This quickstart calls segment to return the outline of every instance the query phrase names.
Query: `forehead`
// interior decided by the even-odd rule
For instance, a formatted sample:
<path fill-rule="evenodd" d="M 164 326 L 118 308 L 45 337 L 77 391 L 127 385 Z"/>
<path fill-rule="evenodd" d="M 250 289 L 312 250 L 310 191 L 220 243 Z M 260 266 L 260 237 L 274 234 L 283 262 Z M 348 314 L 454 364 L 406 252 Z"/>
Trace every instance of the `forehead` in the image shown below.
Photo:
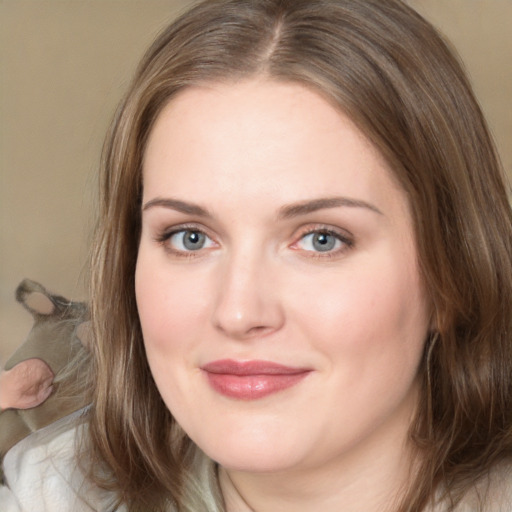
<path fill-rule="evenodd" d="M 301 85 L 264 80 L 251 80 L 242 82 L 217 84 L 185 89 L 166 106 L 160 114 L 150 135 L 144 161 L 144 195 L 146 200 L 163 193 L 180 194 L 201 202 L 235 201 L 238 197 L 243 208 L 248 199 L 274 198 L 278 201 L 295 201 L 341 194 L 379 203 L 398 200 L 401 204 L 406 200 L 382 156 L 350 119 L 330 104 L 319 94 Z"/>

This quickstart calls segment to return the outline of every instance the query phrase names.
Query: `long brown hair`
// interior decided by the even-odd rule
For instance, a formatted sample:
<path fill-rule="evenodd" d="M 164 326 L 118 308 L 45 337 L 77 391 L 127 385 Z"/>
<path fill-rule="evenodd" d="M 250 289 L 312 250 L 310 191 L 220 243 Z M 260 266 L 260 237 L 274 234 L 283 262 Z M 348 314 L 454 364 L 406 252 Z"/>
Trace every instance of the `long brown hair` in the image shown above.
<path fill-rule="evenodd" d="M 207 82 L 265 76 L 271 79 L 300 83 L 312 88 L 350 117 L 383 154 L 408 196 L 414 221 L 420 266 L 433 308 L 433 341 L 426 346 L 420 401 L 410 434 L 418 453 L 418 467 L 401 501 L 400 511 L 421 511 L 441 489 L 448 490 L 453 505 L 481 477 L 511 454 L 512 404 L 511 394 L 512 348 L 512 220 L 503 175 L 487 126 L 459 62 L 431 25 L 399 0 L 212 0 L 199 4 L 166 29 L 149 49 L 115 118 L 104 148 L 99 219 L 92 261 L 92 316 L 96 338 L 90 420 L 91 457 L 97 470 L 94 478 L 103 486 L 114 489 L 130 511 L 163 510 L 172 502 L 179 511 L 193 509 L 185 484 L 190 478 L 190 460 L 196 448 L 180 431 L 156 390 L 145 356 L 135 300 L 134 277 L 140 228 L 142 183 L 141 170 L 147 138 L 160 111 L 183 88 Z"/>

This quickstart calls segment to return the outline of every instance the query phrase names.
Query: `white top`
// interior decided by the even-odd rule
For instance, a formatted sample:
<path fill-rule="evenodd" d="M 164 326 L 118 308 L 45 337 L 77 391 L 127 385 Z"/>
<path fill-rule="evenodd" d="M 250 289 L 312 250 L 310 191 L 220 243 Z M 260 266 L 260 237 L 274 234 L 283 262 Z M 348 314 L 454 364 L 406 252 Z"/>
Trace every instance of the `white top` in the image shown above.
<path fill-rule="evenodd" d="M 113 495 L 88 484 L 75 462 L 75 442 L 85 427 L 80 421 L 83 410 L 64 418 L 32 434 L 15 445 L 4 457 L 4 472 L 7 486 L 0 486 L 0 512 L 93 512 L 97 511 L 126 512 L 125 507 L 114 509 Z M 455 512 L 476 512 L 477 506 L 479 494 L 486 496 L 484 512 L 512 512 L 512 468 L 507 467 L 493 472 L 490 482 L 482 483 L 479 488 L 469 494 L 457 508 Z M 427 512 L 443 512 L 447 506 L 440 504 L 433 508 L 429 508 Z"/>
<path fill-rule="evenodd" d="M 85 480 L 74 459 L 75 444 L 78 434 L 84 427 L 76 422 L 84 411 L 78 411 L 30 435 L 15 445 L 4 457 L 4 473 L 7 486 L 0 486 L 0 512 L 84 512 L 113 510 L 112 495 L 86 484 Z M 121 512 L 124 508 L 116 510 Z"/>

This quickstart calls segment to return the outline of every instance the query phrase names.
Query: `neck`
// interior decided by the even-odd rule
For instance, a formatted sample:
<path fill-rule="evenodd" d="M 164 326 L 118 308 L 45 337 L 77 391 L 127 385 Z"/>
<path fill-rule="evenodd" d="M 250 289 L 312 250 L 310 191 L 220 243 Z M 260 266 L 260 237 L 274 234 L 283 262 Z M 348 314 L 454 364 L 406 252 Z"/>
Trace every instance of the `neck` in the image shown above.
<path fill-rule="evenodd" d="M 293 468 L 283 471 L 265 472 L 256 473 L 220 468 L 219 480 L 225 503 L 227 512 L 280 512 L 284 511 L 303 512 L 314 510 L 325 512 L 380 512 L 397 510 L 399 501 L 408 485 L 412 471 L 413 452 L 408 433 L 410 421 L 403 421 L 379 432 L 370 439 L 346 452 L 333 458 L 320 466 Z"/>

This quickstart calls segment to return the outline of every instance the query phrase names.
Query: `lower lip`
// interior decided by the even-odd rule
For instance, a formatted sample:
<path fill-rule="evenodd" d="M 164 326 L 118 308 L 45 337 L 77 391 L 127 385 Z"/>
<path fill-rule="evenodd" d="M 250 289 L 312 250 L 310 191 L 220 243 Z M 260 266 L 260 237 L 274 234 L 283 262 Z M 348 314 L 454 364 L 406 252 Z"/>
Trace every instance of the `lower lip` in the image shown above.
<path fill-rule="evenodd" d="M 292 387 L 297 384 L 308 375 L 309 371 L 290 374 L 271 374 L 241 375 L 212 373 L 206 372 L 209 383 L 214 390 L 224 396 L 240 400 L 257 400 Z"/>

